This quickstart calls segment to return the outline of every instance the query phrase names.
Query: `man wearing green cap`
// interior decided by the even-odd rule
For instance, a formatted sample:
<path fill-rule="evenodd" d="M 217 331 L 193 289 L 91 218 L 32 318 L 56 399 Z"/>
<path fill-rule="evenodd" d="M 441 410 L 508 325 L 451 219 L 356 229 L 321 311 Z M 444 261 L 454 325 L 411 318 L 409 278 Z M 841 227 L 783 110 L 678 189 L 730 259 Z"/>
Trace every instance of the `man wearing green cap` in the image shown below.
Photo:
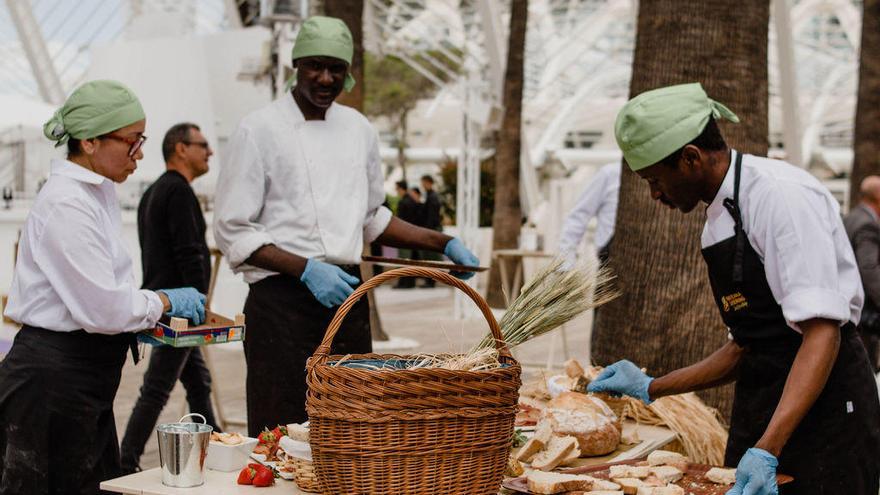
<path fill-rule="evenodd" d="M 0 494 L 98 494 L 100 482 L 119 475 L 120 462 L 113 408 L 113 403 L 128 350 L 137 362 L 136 332 L 154 327 L 163 313 L 188 318 L 197 323 L 204 319 L 204 296 L 191 287 L 142 291 L 134 282 L 132 263 L 121 235 L 121 216 L 114 186 L 131 176 L 143 154 L 145 115 L 140 102 L 130 89 L 112 80 L 91 81 L 77 88 L 43 128 L 47 138 L 67 148 L 67 160 L 53 159 L 49 178 L 34 201 L 23 228 L 6 315 L 22 325 L 7 356 L 0 363 Z"/>
<path fill-rule="evenodd" d="M 248 316 L 248 334 L 246 338 L 248 431 L 252 437 L 268 426 L 305 421 L 305 363 L 318 346 L 335 311 L 360 282 L 358 265 L 364 245 L 375 240 L 393 246 L 442 252 L 458 264 L 475 265 L 479 262 L 460 240 L 392 218 L 390 211 L 381 205 L 385 198 L 377 133 L 360 112 L 334 102 L 343 89 L 350 90 L 355 82 L 349 71 L 353 53 L 352 35 L 340 19 L 313 16 L 302 24 L 291 55 L 297 76 L 293 91 L 244 118 L 229 144 L 229 154 L 220 173 L 215 200 L 215 239 L 235 272 L 242 273 L 250 288 L 244 311 Z M 352 308 L 334 342 L 333 353 L 345 354 L 371 351 L 368 305 L 364 298 Z"/>
<path fill-rule="evenodd" d="M 799 494 L 877 494 L 880 477 L 880 402 L 866 353 L 855 332 L 864 299 L 856 262 L 842 223 L 837 202 L 813 176 L 790 164 L 729 150 L 715 121 L 720 117 L 738 123 L 738 118 L 721 103 L 711 100 L 697 83 L 662 88 L 638 95 L 623 107 L 615 124 L 615 135 L 627 165 L 649 184 L 653 199 L 686 213 L 705 202 L 707 218 L 702 235 L 703 253 L 717 306 L 730 333 L 730 341 L 703 361 L 654 379 L 627 360 L 608 366 L 588 390 L 628 394 L 647 402 L 663 396 L 698 390 L 735 381 L 736 387 L 725 464 L 737 467 L 736 482 L 727 495 Z M 794 483 L 777 487 L 776 471 L 794 476 Z"/>

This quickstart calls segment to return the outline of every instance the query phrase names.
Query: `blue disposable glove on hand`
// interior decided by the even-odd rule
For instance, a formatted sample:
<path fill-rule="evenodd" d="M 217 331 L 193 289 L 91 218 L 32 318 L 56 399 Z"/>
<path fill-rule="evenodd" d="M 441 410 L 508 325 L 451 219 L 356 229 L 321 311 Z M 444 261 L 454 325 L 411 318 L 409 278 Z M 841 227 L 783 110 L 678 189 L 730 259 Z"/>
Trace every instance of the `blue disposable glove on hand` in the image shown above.
<path fill-rule="evenodd" d="M 736 472 L 736 481 L 732 489 L 728 491 L 726 495 L 778 495 L 778 488 L 776 478 L 777 458 L 765 450 L 753 447 L 747 450 L 738 465 Z"/>
<path fill-rule="evenodd" d="M 194 288 L 190 287 L 183 287 L 185 288 L 162 289 L 158 292 L 163 292 L 167 297 L 171 304 L 171 310 L 166 313 L 173 317 L 185 318 L 192 321 L 196 325 L 201 325 L 205 320 L 205 307 L 206 297 Z"/>
<path fill-rule="evenodd" d="M 320 303 L 328 308 L 339 305 L 354 291 L 353 286 L 359 283 L 359 279 L 348 274 L 337 266 L 311 258 L 307 262 L 306 267 L 300 279 L 308 288 Z"/>
<path fill-rule="evenodd" d="M 651 402 L 648 392 L 649 386 L 653 379 L 640 370 L 636 365 L 627 360 L 621 360 L 605 368 L 588 386 L 588 392 L 601 392 L 621 394 L 638 398 L 647 403 Z"/>
<path fill-rule="evenodd" d="M 472 252 L 468 250 L 459 238 L 454 238 L 446 243 L 444 250 L 444 254 L 455 264 L 467 266 L 479 266 L 479 260 Z M 452 271 L 450 274 L 462 280 L 466 280 L 474 276 L 475 272 L 458 272 Z"/>

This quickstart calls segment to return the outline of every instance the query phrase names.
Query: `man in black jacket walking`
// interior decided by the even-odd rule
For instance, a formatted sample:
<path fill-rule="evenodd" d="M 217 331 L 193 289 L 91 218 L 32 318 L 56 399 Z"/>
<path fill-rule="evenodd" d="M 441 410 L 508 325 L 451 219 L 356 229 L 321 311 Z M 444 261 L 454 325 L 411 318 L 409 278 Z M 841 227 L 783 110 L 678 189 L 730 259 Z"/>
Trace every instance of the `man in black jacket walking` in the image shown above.
<path fill-rule="evenodd" d="M 182 122 L 170 128 L 163 140 L 162 149 L 167 171 L 144 192 L 138 208 L 138 227 L 143 273 L 143 289 L 190 286 L 202 293 L 207 293 L 210 280 L 210 254 L 205 240 L 206 224 L 198 201 L 190 184 L 192 180 L 208 171 L 208 159 L 214 153 L 197 125 Z M 127 473 L 138 471 L 140 457 L 178 378 L 185 388 L 190 411 L 202 414 L 215 431 L 221 431 L 214 417 L 210 397 L 211 377 L 198 347 L 176 348 L 168 346 L 159 346 L 152 349 L 140 394 L 128 423 L 121 445 L 122 470 Z"/>
<path fill-rule="evenodd" d="M 865 302 L 858 327 L 859 334 L 867 349 L 869 358 L 875 372 L 880 371 L 880 176 L 871 175 L 863 179 L 860 185 L 860 202 L 852 207 L 849 213 L 844 219 L 844 224 L 855 254 L 865 294 Z"/>

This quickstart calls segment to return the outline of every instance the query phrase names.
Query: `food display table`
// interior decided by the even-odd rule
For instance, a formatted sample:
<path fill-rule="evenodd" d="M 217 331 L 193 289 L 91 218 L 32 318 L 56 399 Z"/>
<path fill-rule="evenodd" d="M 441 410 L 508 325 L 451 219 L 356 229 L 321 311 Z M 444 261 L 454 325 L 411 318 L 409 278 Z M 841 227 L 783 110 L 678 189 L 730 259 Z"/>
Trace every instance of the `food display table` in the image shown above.
<path fill-rule="evenodd" d="M 168 487 L 162 484 L 162 477 L 160 468 L 155 468 L 145 471 L 102 482 L 100 488 L 107 491 L 129 495 L 275 495 L 279 494 L 292 495 L 308 494 L 298 489 L 295 482 L 277 478 L 273 487 L 256 487 L 236 484 L 238 472 L 223 472 L 211 470 L 207 470 L 205 483 L 199 487 L 181 488 Z"/>

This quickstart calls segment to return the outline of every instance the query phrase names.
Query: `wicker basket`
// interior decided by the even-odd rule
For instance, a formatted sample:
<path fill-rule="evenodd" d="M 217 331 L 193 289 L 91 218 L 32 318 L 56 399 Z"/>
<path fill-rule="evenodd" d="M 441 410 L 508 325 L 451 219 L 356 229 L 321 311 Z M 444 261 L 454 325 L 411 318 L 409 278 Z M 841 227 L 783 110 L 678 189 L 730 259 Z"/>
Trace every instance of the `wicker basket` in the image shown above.
<path fill-rule="evenodd" d="M 307 410 L 310 422 L 310 441 L 317 476 L 322 494 L 416 495 L 441 494 L 468 495 L 494 495 L 498 492 L 509 453 L 518 396 L 521 369 L 501 339 L 500 328 L 484 300 L 470 287 L 453 276 L 437 270 L 409 267 L 388 271 L 365 282 L 342 304 L 328 328 L 323 341 L 307 364 L 308 376 Z M 387 281 L 406 276 L 431 278 L 462 290 L 479 306 L 495 339 L 503 367 L 477 372 L 425 368 L 369 370 L 329 365 L 330 345 L 344 318 L 355 302 L 369 290 Z M 349 358 L 382 360 L 409 359 L 405 356 L 366 354 Z"/>

